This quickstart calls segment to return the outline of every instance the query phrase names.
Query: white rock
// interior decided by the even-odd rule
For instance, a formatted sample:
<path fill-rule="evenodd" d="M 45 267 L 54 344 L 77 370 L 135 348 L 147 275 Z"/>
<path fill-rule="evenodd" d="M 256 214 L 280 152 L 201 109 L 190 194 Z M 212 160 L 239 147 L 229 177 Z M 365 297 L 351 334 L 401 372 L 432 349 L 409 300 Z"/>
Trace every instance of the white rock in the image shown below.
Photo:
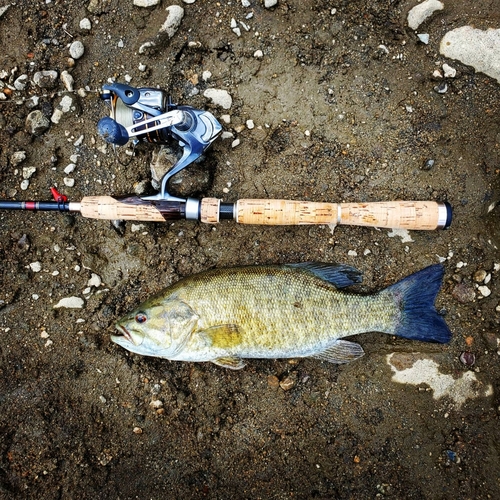
<path fill-rule="evenodd" d="M 77 40 L 73 42 L 72 42 L 69 48 L 69 52 L 71 57 L 76 60 L 82 57 L 84 53 L 84 46 L 82 42 L 78 40 Z"/>
<path fill-rule="evenodd" d="M 137 6 L 138 7 L 145 7 L 143 8 L 155 6 L 159 4 L 160 2 L 160 0 L 133 0 L 133 5 Z"/>
<path fill-rule="evenodd" d="M 203 70 L 202 77 L 203 81 L 207 82 L 212 76 L 212 73 L 210 71 L 206 70 L 204 72 Z"/>
<path fill-rule="evenodd" d="M 84 300 L 79 297 L 73 296 L 71 297 L 67 297 L 60 300 L 57 304 L 53 306 L 54 310 L 56 308 L 82 308 L 84 304 Z"/>
<path fill-rule="evenodd" d="M 142 63 L 139 63 L 138 67 L 139 71 L 144 72 L 146 71 L 146 65 Z"/>
<path fill-rule="evenodd" d="M 438 0 L 425 0 L 411 9 L 408 14 L 408 25 L 410 28 L 415 30 L 436 11 L 444 9 L 444 4 Z"/>
<path fill-rule="evenodd" d="M 73 100 L 71 96 L 67 95 L 65 95 L 61 100 L 58 106 L 62 111 L 64 113 L 71 111 L 73 104 Z"/>
<path fill-rule="evenodd" d="M 445 63 L 442 66 L 444 72 L 444 76 L 448 78 L 452 78 L 456 77 L 457 72 L 455 68 L 452 67 Z"/>
<path fill-rule="evenodd" d="M 145 225 L 143 224 L 132 224 L 131 227 L 131 232 L 138 232 L 144 229 L 145 227 Z"/>
<path fill-rule="evenodd" d="M 40 262 L 38 261 L 36 261 L 31 263 L 30 262 L 29 266 L 33 272 L 40 272 L 42 268 L 42 266 Z"/>
<path fill-rule="evenodd" d="M 92 272 L 91 277 L 88 281 L 87 285 L 90 287 L 94 286 L 95 287 L 97 288 L 98 287 L 102 284 L 102 281 L 99 275 L 93 273 Z"/>
<path fill-rule="evenodd" d="M 253 55 L 255 58 L 259 59 L 263 57 L 263 51 L 259 49 L 260 50 L 256 50 Z"/>
<path fill-rule="evenodd" d="M 61 109 L 56 109 L 51 117 L 51 122 L 55 124 L 58 124 L 60 121 L 63 115 L 63 113 Z"/>
<path fill-rule="evenodd" d="M 241 36 L 241 31 L 239 27 L 236 27 L 231 30 L 239 37 Z"/>
<path fill-rule="evenodd" d="M 250 5 L 251 5 L 249 0 L 241 0 L 241 2 L 242 6 L 246 8 L 250 7 Z"/>
<path fill-rule="evenodd" d="M 28 81 L 28 75 L 26 74 L 22 74 L 24 75 L 20 75 L 14 82 L 14 85 L 15 89 L 21 91 L 25 89 L 27 81 Z"/>
<path fill-rule="evenodd" d="M 224 114 L 220 116 L 220 118 L 224 123 L 229 124 L 231 123 L 231 119 L 230 115 L 226 114 Z"/>
<path fill-rule="evenodd" d="M 23 171 L 22 173 L 23 179 L 30 179 L 32 176 L 36 171 L 36 167 L 23 167 Z"/>
<path fill-rule="evenodd" d="M 357 256 L 357 252 L 354 250 L 349 250 L 348 252 L 348 256 Z"/>
<path fill-rule="evenodd" d="M 18 151 L 14 153 L 13 153 L 10 158 L 10 162 L 12 166 L 16 166 L 18 165 L 26 159 L 26 152 L 24 151 Z"/>
<path fill-rule="evenodd" d="M 172 5 L 166 8 L 168 14 L 167 18 L 162 26 L 159 31 L 160 34 L 166 33 L 170 39 L 172 38 L 176 32 L 181 22 L 184 15 L 184 9 L 177 5 Z"/>
<path fill-rule="evenodd" d="M 63 180 L 65 186 L 69 187 L 73 187 L 75 183 L 75 180 L 72 178 L 65 177 Z"/>
<path fill-rule="evenodd" d="M 225 90 L 221 89 L 206 89 L 203 95 L 208 98 L 211 99 L 214 104 L 220 106 L 224 109 L 230 109 L 232 105 L 232 98 L 229 93 Z"/>
<path fill-rule="evenodd" d="M 427 44 L 429 43 L 429 34 L 417 34 L 417 36 L 422 43 Z"/>
<path fill-rule="evenodd" d="M 234 148 L 237 147 L 240 143 L 240 139 L 235 139 L 232 143 L 231 145 L 233 149 Z"/>
<path fill-rule="evenodd" d="M 480 286 L 479 285 L 478 290 L 481 294 L 483 297 L 487 297 L 491 294 L 491 290 L 486 286 Z"/>
<path fill-rule="evenodd" d="M 458 60 L 467 65 L 474 67 L 476 71 L 484 73 L 500 82 L 500 29 L 489 29 L 485 31 L 468 26 L 464 26 L 446 33 L 440 44 L 440 53 L 449 58 Z"/>
<path fill-rule="evenodd" d="M 252 129 L 256 126 L 255 125 L 253 121 L 253 120 L 250 119 L 246 121 L 246 124 L 247 128 L 251 130 Z"/>
<path fill-rule="evenodd" d="M 143 43 L 139 48 L 138 52 L 139 54 L 143 54 L 146 53 L 147 49 L 151 47 L 155 47 L 156 44 L 154 42 L 150 41 Z"/>
<path fill-rule="evenodd" d="M 80 21 L 79 25 L 80 29 L 85 30 L 91 30 L 92 24 L 91 26 L 91 22 L 88 18 L 84 18 Z"/>
<path fill-rule="evenodd" d="M 74 163 L 70 163 L 65 167 L 64 172 L 65 174 L 69 174 L 73 172 L 75 170 L 76 166 Z"/>
<path fill-rule="evenodd" d="M 7 5 L 0 7 L 0 17 L 9 9 L 10 5 L 11 4 L 7 4 Z"/>
<path fill-rule="evenodd" d="M 20 186 L 21 190 L 25 191 L 26 190 L 28 189 L 29 185 L 30 184 L 28 179 L 24 179 L 21 183 Z"/>
<path fill-rule="evenodd" d="M 276 6 L 278 2 L 278 0 L 264 0 L 264 4 L 265 8 L 270 8 Z"/>
<path fill-rule="evenodd" d="M 67 71 L 63 71 L 60 76 L 61 79 L 65 87 L 68 91 L 73 91 L 73 88 L 74 80 L 71 74 Z"/>

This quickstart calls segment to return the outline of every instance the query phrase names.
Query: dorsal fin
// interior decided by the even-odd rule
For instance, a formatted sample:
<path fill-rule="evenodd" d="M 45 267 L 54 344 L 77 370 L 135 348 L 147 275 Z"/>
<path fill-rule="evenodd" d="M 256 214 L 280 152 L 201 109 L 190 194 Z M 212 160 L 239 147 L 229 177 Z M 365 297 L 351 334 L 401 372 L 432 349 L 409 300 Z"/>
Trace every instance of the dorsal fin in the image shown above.
<path fill-rule="evenodd" d="M 340 264 L 313 262 L 303 262 L 305 263 L 286 264 L 286 267 L 298 268 L 309 272 L 317 277 L 326 281 L 332 284 L 337 288 L 343 288 L 358 283 L 362 283 L 362 272 L 351 266 Z"/>

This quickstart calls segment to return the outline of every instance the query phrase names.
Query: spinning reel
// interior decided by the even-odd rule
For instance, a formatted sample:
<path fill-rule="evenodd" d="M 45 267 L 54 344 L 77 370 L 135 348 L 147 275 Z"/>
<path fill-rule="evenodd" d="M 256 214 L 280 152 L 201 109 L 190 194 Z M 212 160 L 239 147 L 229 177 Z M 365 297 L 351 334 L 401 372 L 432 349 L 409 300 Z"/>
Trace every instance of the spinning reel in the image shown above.
<path fill-rule="evenodd" d="M 180 171 L 198 159 L 218 136 L 222 131 L 222 126 L 211 113 L 188 106 L 175 105 L 163 90 L 152 88 L 136 88 L 122 83 L 114 83 L 103 86 L 101 97 L 110 107 L 110 116 L 102 118 L 97 125 L 97 130 L 100 136 L 107 142 L 116 146 L 121 146 L 132 140 L 136 143 L 143 141 L 160 144 L 166 144 L 172 139 L 176 140 L 183 149 L 182 156 L 168 172 L 162 177 L 160 193 L 143 199 L 151 200 L 176 201 L 182 200 L 169 194 L 167 188 L 169 180 Z"/>

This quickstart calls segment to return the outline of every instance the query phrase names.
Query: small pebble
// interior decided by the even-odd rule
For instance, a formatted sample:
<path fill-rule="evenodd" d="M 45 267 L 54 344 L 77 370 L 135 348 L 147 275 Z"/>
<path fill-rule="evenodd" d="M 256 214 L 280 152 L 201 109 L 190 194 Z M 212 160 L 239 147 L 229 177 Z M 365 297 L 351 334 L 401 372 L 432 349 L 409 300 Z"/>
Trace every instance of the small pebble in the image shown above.
<path fill-rule="evenodd" d="M 491 295 L 491 291 L 488 287 L 483 285 L 478 287 L 478 291 L 480 292 L 483 297 L 487 297 Z"/>
<path fill-rule="evenodd" d="M 233 149 L 234 148 L 237 147 L 240 143 L 240 138 L 239 140 L 238 138 L 234 140 L 231 145 Z"/>
<path fill-rule="evenodd" d="M 261 50 L 256 50 L 253 55 L 255 58 L 259 59 L 263 57 L 263 51 Z"/>
<path fill-rule="evenodd" d="M 159 4 L 160 2 L 160 0 L 133 0 L 133 5 L 138 7 L 142 7 L 145 8 L 155 6 Z"/>
<path fill-rule="evenodd" d="M 41 263 L 38 261 L 37 261 L 30 263 L 29 266 L 30 267 L 32 271 L 36 273 L 41 271 L 42 267 Z"/>
<path fill-rule="evenodd" d="M 65 177 L 63 180 L 65 186 L 69 187 L 73 187 L 75 183 L 75 180 L 72 178 Z"/>
<path fill-rule="evenodd" d="M 23 167 L 23 179 L 31 179 L 31 178 L 36 171 L 36 167 Z"/>
<path fill-rule="evenodd" d="M 73 172 L 75 170 L 76 166 L 74 163 L 70 163 L 65 167 L 64 172 L 65 174 L 69 174 Z"/>
<path fill-rule="evenodd" d="M 90 278 L 87 284 L 87 286 L 91 287 L 93 286 L 97 288 L 98 287 L 102 284 L 102 281 L 99 275 L 92 273 Z"/>
<path fill-rule="evenodd" d="M 460 356 L 460 360 L 464 365 L 469 366 L 469 367 L 474 365 L 475 361 L 475 355 L 472 353 L 468 351 L 464 351 Z"/>
<path fill-rule="evenodd" d="M 442 94 L 446 93 L 448 89 L 448 84 L 447 86 L 446 82 L 443 82 L 438 85 L 434 87 L 434 91 L 440 94 Z"/>
<path fill-rule="evenodd" d="M 155 409 L 159 409 L 159 408 L 163 407 L 163 402 L 160 400 L 155 400 L 150 403 L 150 406 Z"/>
<path fill-rule="evenodd" d="M 430 43 L 429 42 L 429 34 L 417 34 L 418 39 L 423 43 L 426 44 Z"/>
<path fill-rule="evenodd" d="M 67 91 L 73 91 L 73 88 L 74 80 L 71 74 L 67 71 L 63 71 L 60 77 Z"/>
<path fill-rule="evenodd" d="M 82 308 L 84 304 L 84 300 L 79 297 L 73 296 L 71 297 L 67 297 L 60 300 L 57 304 L 53 306 L 54 309 L 59 308 Z"/>
<path fill-rule="evenodd" d="M 478 283 L 480 283 L 484 281 L 487 275 L 487 272 L 484 270 L 479 270 L 474 273 L 473 280 Z"/>
<path fill-rule="evenodd" d="M 78 40 L 77 40 L 73 42 L 72 42 L 69 48 L 69 52 L 71 57 L 76 60 L 77 60 L 83 56 L 85 50 L 82 42 Z"/>
<path fill-rule="evenodd" d="M 249 119 L 251 120 L 247 120 L 246 123 L 247 128 L 251 130 L 252 129 L 256 126 L 255 125 L 253 121 L 253 120 Z"/>
<path fill-rule="evenodd" d="M 211 99 L 214 104 L 220 106 L 224 109 L 230 109 L 232 105 L 232 98 L 230 94 L 226 90 L 220 89 L 211 88 L 205 90 L 203 94 L 206 98 Z"/>
<path fill-rule="evenodd" d="M 280 380 L 279 386 L 285 391 L 287 391 L 293 388 L 296 384 L 296 378 L 288 376 L 281 381 Z"/>
<path fill-rule="evenodd" d="M 500 346 L 500 339 L 497 334 L 496 334 L 492 332 L 484 332 L 482 336 L 488 348 L 493 350 L 497 350 Z"/>
<path fill-rule="evenodd" d="M 435 160 L 431 159 L 427 159 L 423 165 L 422 168 L 422 170 L 428 171 L 432 169 L 435 163 Z"/>
<path fill-rule="evenodd" d="M 452 67 L 445 63 L 442 66 L 445 78 L 452 78 L 456 77 L 457 71 Z"/>
<path fill-rule="evenodd" d="M 10 158 L 10 162 L 12 166 L 16 166 L 18 165 L 26 159 L 26 152 L 24 151 L 18 151 L 14 153 L 13 153 Z"/>
<path fill-rule="evenodd" d="M 267 378 L 267 382 L 269 387 L 274 388 L 278 388 L 280 384 L 279 378 L 274 375 L 269 375 Z"/>
<path fill-rule="evenodd" d="M 143 431 L 139 426 L 138 428 L 137 426 L 133 428 L 133 432 L 136 434 L 142 434 L 143 432 Z"/>
<path fill-rule="evenodd" d="M 167 18 L 164 23 L 159 30 L 159 34 L 163 34 L 166 33 L 169 38 L 172 38 L 176 32 L 184 16 L 184 9 L 177 5 L 172 5 L 166 8 L 168 13 Z"/>
<path fill-rule="evenodd" d="M 47 70 L 43 71 L 37 72 L 33 75 L 33 82 L 41 88 L 51 88 L 55 85 L 58 75 L 57 71 L 51 70 Z"/>
<path fill-rule="evenodd" d="M 264 0 L 264 4 L 265 8 L 271 8 L 277 5 L 278 1 L 279 0 Z"/>
<path fill-rule="evenodd" d="M 14 85 L 15 89 L 21 91 L 25 89 L 27 81 L 28 81 L 28 75 L 26 74 L 22 74 L 24 75 L 20 75 L 14 82 Z"/>
<path fill-rule="evenodd" d="M 452 292 L 452 296 L 461 303 L 466 303 L 475 301 L 475 293 L 474 289 L 470 286 L 464 283 L 458 283 L 454 288 Z"/>
<path fill-rule="evenodd" d="M 20 186 L 21 190 L 26 191 L 28 189 L 29 185 L 30 184 L 28 179 L 25 179 L 21 182 Z"/>
<path fill-rule="evenodd" d="M 79 22 L 80 29 L 85 30 L 91 30 L 92 24 L 91 26 L 91 22 L 88 18 L 84 18 Z"/>

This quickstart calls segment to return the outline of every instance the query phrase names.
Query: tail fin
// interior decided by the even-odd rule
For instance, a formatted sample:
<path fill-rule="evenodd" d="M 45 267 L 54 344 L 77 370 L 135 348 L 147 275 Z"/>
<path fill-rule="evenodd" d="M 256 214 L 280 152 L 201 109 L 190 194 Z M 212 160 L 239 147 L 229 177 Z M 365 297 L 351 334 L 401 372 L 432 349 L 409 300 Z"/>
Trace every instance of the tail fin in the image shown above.
<path fill-rule="evenodd" d="M 399 322 L 396 326 L 394 334 L 408 339 L 432 342 L 447 343 L 451 338 L 451 333 L 443 318 L 438 314 L 434 306 L 435 299 L 441 286 L 444 273 L 443 266 L 436 264 L 423 269 L 407 277 L 383 291 L 392 294 L 400 311 Z"/>

